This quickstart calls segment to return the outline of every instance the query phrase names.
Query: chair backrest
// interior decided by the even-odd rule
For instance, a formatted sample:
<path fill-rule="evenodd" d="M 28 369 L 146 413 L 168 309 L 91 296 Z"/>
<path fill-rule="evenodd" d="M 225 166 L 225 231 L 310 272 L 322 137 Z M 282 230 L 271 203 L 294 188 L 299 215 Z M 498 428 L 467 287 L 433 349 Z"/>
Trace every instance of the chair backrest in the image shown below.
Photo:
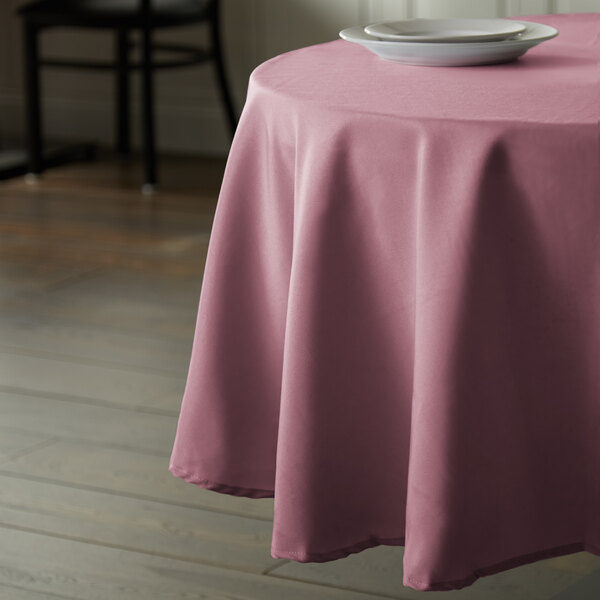
<path fill-rule="evenodd" d="M 153 0 L 139 0 L 139 4 L 140 10 L 142 13 L 151 11 L 153 7 Z M 209 0 L 206 4 L 212 5 L 216 5 L 218 2 L 218 0 Z"/>
<path fill-rule="evenodd" d="M 152 0 L 140 0 L 139 4 L 140 6 L 140 11 L 142 15 L 142 17 L 147 17 L 151 14 L 152 6 Z"/>

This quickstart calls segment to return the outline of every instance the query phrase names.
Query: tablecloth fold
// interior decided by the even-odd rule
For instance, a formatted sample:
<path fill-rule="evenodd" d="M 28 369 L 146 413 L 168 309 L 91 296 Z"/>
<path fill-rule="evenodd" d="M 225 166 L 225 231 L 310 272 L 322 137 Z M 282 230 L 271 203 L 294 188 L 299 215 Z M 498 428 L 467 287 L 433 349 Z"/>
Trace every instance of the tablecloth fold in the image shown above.
<path fill-rule="evenodd" d="M 304 562 L 333 560 L 378 544 L 405 544 L 404 584 L 419 590 L 459 589 L 485 575 L 537 559 L 584 549 L 600 555 L 600 303 L 600 15 L 555 15 L 530 18 L 556 26 L 561 34 L 510 65 L 473 68 L 419 68 L 386 63 L 359 47 L 339 41 L 290 52 L 265 63 L 252 74 L 247 101 L 229 158 L 212 233 L 187 384 L 170 465 L 173 474 L 209 489 L 242 496 L 276 498 L 272 556 Z"/>

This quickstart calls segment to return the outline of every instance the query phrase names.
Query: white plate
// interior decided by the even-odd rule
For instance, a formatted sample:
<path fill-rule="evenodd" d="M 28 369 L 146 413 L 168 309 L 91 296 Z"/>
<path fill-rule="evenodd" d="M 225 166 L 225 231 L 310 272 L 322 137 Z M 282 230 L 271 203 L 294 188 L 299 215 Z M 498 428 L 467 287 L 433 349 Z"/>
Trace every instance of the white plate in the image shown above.
<path fill-rule="evenodd" d="M 367 34 L 383 39 L 397 41 L 433 42 L 499 41 L 523 32 L 526 28 L 524 24 L 513 20 L 503 19 L 452 18 L 448 19 L 423 19 L 419 18 L 399 21 L 383 21 L 371 24 L 364 28 Z"/>
<path fill-rule="evenodd" d="M 530 22 L 522 22 L 526 27 L 525 31 L 513 39 L 491 42 L 452 42 L 448 43 L 438 42 L 425 43 L 419 42 L 404 42 L 381 40 L 367 34 L 362 26 L 345 29 L 339 34 L 342 39 L 359 44 L 386 60 L 411 65 L 434 66 L 466 66 L 505 63 L 514 60 L 535 46 L 558 35 L 558 31 L 551 26 Z"/>

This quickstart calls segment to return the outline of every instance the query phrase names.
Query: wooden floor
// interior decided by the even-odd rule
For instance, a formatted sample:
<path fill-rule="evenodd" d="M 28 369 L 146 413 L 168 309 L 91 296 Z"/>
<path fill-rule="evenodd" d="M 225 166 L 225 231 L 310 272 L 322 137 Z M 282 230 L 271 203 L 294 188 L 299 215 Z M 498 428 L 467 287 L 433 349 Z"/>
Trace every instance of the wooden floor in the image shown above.
<path fill-rule="evenodd" d="M 0 600 L 152 600 L 156 599 L 251 600 L 365 600 L 379 598 L 413 599 L 424 595 L 402 587 L 402 548 L 379 547 L 334 563 L 302 565 L 269 557 L 272 501 L 235 498 L 202 490 L 173 477 L 167 469 L 186 374 L 209 233 L 224 164 L 220 160 L 164 159 L 162 192 L 149 199 L 138 194 L 138 169 L 106 161 L 57 169 L 32 186 L 22 180 L 0 183 Z M 482 600 L 589 599 L 600 597 L 600 559 L 584 553 L 541 562 L 483 579 L 464 591 L 445 593 L 444 597 Z"/>

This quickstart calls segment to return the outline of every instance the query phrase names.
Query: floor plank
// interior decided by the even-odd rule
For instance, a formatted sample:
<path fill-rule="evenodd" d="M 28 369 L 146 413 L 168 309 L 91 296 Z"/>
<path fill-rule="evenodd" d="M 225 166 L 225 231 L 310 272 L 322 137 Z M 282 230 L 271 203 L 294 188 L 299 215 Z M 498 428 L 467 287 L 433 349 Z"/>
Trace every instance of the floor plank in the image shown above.
<path fill-rule="evenodd" d="M 550 599 L 552 600 L 597 600 L 600 595 L 600 568 L 586 577 L 578 581 L 574 584 Z"/>
<path fill-rule="evenodd" d="M 0 526 L 11 526 L 47 534 L 156 555 L 215 565 L 249 572 L 260 573 L 282 562 L 270 557 L 271 522 L 189 508 L 172 506 L 157 502 L 139 500 L 102 492 L 78 489 L 47 483 L 0 476 Z"/>
<path fill-rule="evenodd" d="M 273 570 L 270 576 L 365 591 L 388 597 L 404 600 L 416 600 L 423 597 L 423 593 L 404 587 L 402 583 L 403 572 L 402 565 L 404 548 L 400 547 L 379 546 L 348 557 L 339 561 L 318 564 L 314 563 L 304 564 L 289 562 Z M 581 579 L 581 573 L 554 568 L 554 562 L 549 561 L 540 561 L 491 576 L 481 578 L 471 586 L 457 591 L 444 592 L 442 597 L 450 599 L 473 600 L 549 600 L 555 593 L 572 585 Z M 580 553 L 571 560 L 587 559 L 586 553 Z"/>
<path fill-rule="evenodd" d="M 195 233 L 212 224 L 216 194 L 214 190 L 199 186 L 196 193 L 169 195 L 164 193 L 149 200 L 130 189 L 115 188 L 111 189 L 91 187 L 88 181 L 83 182 L 76 179 L 71 169 L 71 179 L 65 187 L 54 181 L 46 180 L 38 185 L 26 186 L 17 180 L 3 182 L 0 191 L 0 209 L 8 222 L 53 224 L 72 223 L 85 223 L 98 230 L 105 229 L 112 231 L 127 227 L 133 230 L 164 233 Z"/>
<path fill-rule="evenodd" d="M 43 432 L 17 431 L 0 426 L 0 465 L 5 461 L 27 449 L 35 447 L 39 444 L 48 440 L 51 438 L 47 431 Z M 3 417 L 3 423 L 10 423 L 14 426 L 10 419 L 6 418 L 0 407 L 0 413 Z"/>
<path fill-rule="evenodd" d="M 13 389 L 20 390 L 24 393 L 33 392 L 67 396 L 71 398 L 80 398 L 84 401 L 176 416 L 178 414 L 185 383 L 185 377 L 146 372 L 141 373 L 116 366 L 112 367 L 71 362 L 49 357 L 18 355 L 0 351 L 0 389 L 7 391 Z"/>
<path fill-rule="evenodd" d="M 49 263 L 45 262 L 39 262 L 35 263 L 30 261 L 26 263 L 9 261 L 4 257 L 0 264 L 0 296 L 11 296 L 42 291 L 50 287 L 94 270 L 97 266 L 92 263 L 87 265 L 83 264 L 75 265 L 70 261 L 56 262 Z"/>
<path fill-rule="evenodd" d="M 79 356 L 106 360 L 107 354 L 110 362 L 128 365 L 130 360 L 136 361 L 136 355 L 140 365 L 145 365 L 144 356 L 152 357 L 148 366 L 156 366 L 159 370 L 162 365 L 169 369 L 181 369 L 181 360 L 188 365 L 193 333 L 189 331 L 188 336 L 173 337 L 146 330 L 119 329 L 106 324 L 89 322 L 69 313 L 54 315 L 45 302 L 43 297 L 21 298 L 21 302 L 0 303 L 0 342 L 5 347 L 10 348 L 21 344 L 26 349 L 55 352 L 59 355 L 76 351 L 78 347 L 83 350 Z M 122 352 L 127 360 L 118 360 Z M 112 344 L 113 356 L 109 353 Z"/>
<path fill-rule="evenodd" d="M 204 264 L 208 243 L 208 233 L 186 240 L 183 251 L 180 242 L 169 241 L 163 245 L 163 250 L 159 251 L 149 244 L 146 249 L 137 248 L 133 251 L 125 251 L 127 242 L 123 240 L 123 249 L 119 246 L 85 243 L 85 240 L 70 244 L 63 241 L 59 243 L 52 239 L 37 240 L 32 232 L 30 241 L 24 244 L 21 232 L 3 232 L 0 221 L 0 235 L 3 239 L 2 244 L 3 255 L 11 256 L 11 260 L 19 259 L 33 262 L 48 261 L 71 261 L 78 266 L 85 267 L 94 260 L 98 267 L 120 266 L 137 270 L 145 270 L 160 273 L 178 273 L 184 275 L 195 275 L 200 278 L 204 269 Z M 174 254 L 179 252 L 175 261 Z"/>
<path fill-rule="evenodd" d="M 0 600 L 74 600 L 66 596 L 33 591 L 12 586 L 4 585 L 0 585 Z"/>
<path fill-rule="evenodd" d="M 197 307 L 197 300 L 185 310 L 129 298 L 114 298 L 108 288 L 99 296 L 85 293 L 65 286 L 55 292 L 33 297 L 13 296 L 2 299 L 0 305 L 3 310 L 26 312 L 40 317 L 64 319 L 83 324 L 88 324 L 124 333 L 130 332 L 136 335 L 147 332 L 154 337 L 182 340 L 191 342 L 196 319 Z M 197 274 L 199 282 L 202 275 Z M 132 267 L 132 272 L 139 270 Z M 161 284 L 159 279 L 156 286 Z"/>
<path fill-rule="evenodd" d="M 581 575 L 587 575 L 599 569 L 600 569 L 600 557 L 586 552 L 582 552 L 561 556 L 546 560 L 548 566 L 554 569 L 571 572 Z M 598 597 L 600 597 L 600 586 L 598 589 Z"/>
<path fill-rule="evenodd" d="M 109 407 L 85 404 L 75 401 L 64 400 L 59 397 L 48 397 L 47 393 L 39 396 L 0 392 L 0 412 L 3 422 L 20 431 L 29 431 L 34 439 L 52 436 L 88 444 L 92 443 L 132 450 L 138 450 L 168 457 L 172 446 L 178 417 L 149 414 Z M 0 435 L 0 453 L 4 434 Z"/>
<path fill-rule="evenodd" d="M 224 495 L 202 489 L 173 476 L 168 470 L 168 457 L 160 457 L 142 453 L 63 441 L 59 441 L 40 452 L 19 457 L 0 466 L 0 474 L 34 478 L 40 481 L 46 481 L 149 500 L 159 501 L 175 505 L 204 508 L 221 512 L 271 521 L 273 516 L 273 503 L 271 499 L 249 499 Z"/>
<path fill-rule="evenodd" d="M 376 596 L 287 581 L 230 570 L 196 564 L 124 550 L 117 550 L 74 541 L 54 538 L 27 532 L 4 529 L 0 536 L 0 554 L 2 561 L 0 572 L 0 583 L 15 585 L 37 591 L 54 593 L 81 600 L 281 600 L 374 600 Z"/>
<path fill-rule="evenodd" d="M 0 352 L 51 357 L 70 362 L 84 362 L 108 366 L 118 366 L 134 370 L 154 371 L 155 373 L 186 377 L 191 350 L 191 342 L 157 339 L 150 344 L 148 338 L 99 327 L 83 326 L 59 319 L 49 319 L 21 312 L 4 310 L 0 315 Z"/>
<path fill-rule="evenodd" d="M 193 192 L 169 194 L 164 193 L 149 200 L 134 190 L 123 187 L 93 186 L 93 178 L 99 169 L 88 168 L 82 181 L 72 176 L 66 183 L 52 173 L 36 186 L 24 186 L 16 182 L 4 182 L 0 190 L 0 209 L 2 213 L 0 228 L 4 257 L 28 259 L 35 262 L 54 261 L 69 261 L 75 264 L 91 261 L 99 265 L 126 265 L 167 273 L 186 270 L 197 274 L 202 272 L 205 252 L 213 216 L 218 185 L 207 185 L 206 181 Z M 217 165 L 216 174 L 223 170 Z"/>
<path fill-rule="evenodd" d="M 157 207 L 163 206 L 170 210 L 176 205 L 183 205 L 197 209 L 202 198 L 207 195 L 213 201 L 220 187 L 225 167 L 225 159 L 216 157 L 207 157 L 172 155 L 160 155 L 160 192 L 149 199 L 141 195 L 139 190 L 141 165 L 138 159 L 121 163 L 117 162 L 111 152 L 101 152 L 98 160 L 88 163 L 74 163 L 64 167 L 52 169 L 44 173 L 43 178 L 34 184 L 26 184 L 19 178 L 6 181 L 4 185 L 6 190 L 23 192 L 40 197 L 52 192 L 64 193 L 67 189 L 74 197 L 99 197 L 101 203 L 109 202 L 120 203 L 124 201 L 131 203 L 135 202 L 146 205 L 150 203 Z"/>
<path fill-rule="evenodd" d="M 72 284 L 63 286 L 58 294 L 79 295 L 88 300 L 99 298 L 106 302 L 114 301 L 120 304 L 125 301 L 135 303 L 142 306 L 146 305 L 165 310 L 170 313 L 183 311 L 196 315 L 201 285 L 201 280 L 198 276 L 178 273 L 159 273 L 115 267 L 95 270 L 89 277 L 74 279 Z"/>

